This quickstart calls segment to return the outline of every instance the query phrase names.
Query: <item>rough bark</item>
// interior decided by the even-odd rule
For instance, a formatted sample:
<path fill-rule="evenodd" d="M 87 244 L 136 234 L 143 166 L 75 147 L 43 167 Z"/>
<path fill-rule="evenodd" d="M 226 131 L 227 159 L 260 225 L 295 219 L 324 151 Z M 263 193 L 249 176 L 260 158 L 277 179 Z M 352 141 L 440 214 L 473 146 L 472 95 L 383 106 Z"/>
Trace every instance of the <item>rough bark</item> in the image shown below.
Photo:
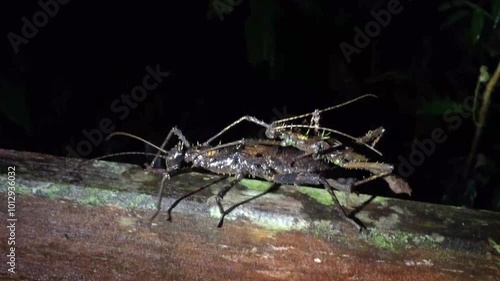
<path fill-rule="evenodd" d="M 165 222 L 165 212 L 161 212 L 152 225 L 146 222 L 153 211 L 161 177 L 145 173 L 139 166 L 100 161 L 90 162 L 76 170 L 70 171 L 81 161 L 40 154 L 0 149 L 0 181 L 4 187 L 7 180 L 7 167 L 16 166 L 16 275 L 9 273 L 4 259 L 0 276 L 17 279 L 62 280 L 283 280 L 497 280 L 500 275 L 500 217 L 499 213 L 364 195 L 338 195 L 349 210 L 360 209 L 355 216 L 369 228 L 369 233 L 359 234 L 337 214 L 326 191 L 318 188 L 295 186 L 283 186 L 266 193 L 271 184 L 253 180 L 245 180 L 226 195 L 223 202 L 226 208 L 235 207 L 221 228 L 216 227 L 220 215 L 214 201 L 214 195 L 227 181 L 223 180 L 185 199 L 174 209 L 171 222 Z M 191 173 L 175 177 L 167 183 L 162 208 L 166 210 L 174 200 L 216 180 L 218 175 Z M 10 250 L 6 242 L 9 234 L 2 230 L 2 255 Z M 7 221 L 7 200 L 3 202 L 0 215 L 3 222 Z"/>

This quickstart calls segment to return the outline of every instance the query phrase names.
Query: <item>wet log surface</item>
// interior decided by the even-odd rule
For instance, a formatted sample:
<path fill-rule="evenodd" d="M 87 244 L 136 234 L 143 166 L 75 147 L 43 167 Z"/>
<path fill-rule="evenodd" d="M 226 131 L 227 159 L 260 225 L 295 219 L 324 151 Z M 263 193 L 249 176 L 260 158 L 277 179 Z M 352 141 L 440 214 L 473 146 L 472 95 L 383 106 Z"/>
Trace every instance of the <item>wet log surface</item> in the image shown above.
<path fill-rule="evenodd" d="M 365 204 L 356 215 L 369 229 L 369 233 L 359 234 L 336 213 L 326 192 L 321 189 L 307 187 L 285 186 L 266 193 L 270 185 L 265 182 L 246 180 L 228 193 L 223 201 L 226 208 L 237 206 L 226 218 L 222 228 L 216 228 L 219 216 L 213 196 L 228 180 L 223 180 L 185 199 L 173 210 L 171 222 L 167 222 L 164 210 L 151 224 L 146 223 L 153 212 L 160 177 L 145 173 L 139 166 L 100 161 L 90 162 L 75 171 L 69 172 L 81 160 L 0 149 L 0 181 L 3 187 L 0 219 L 7 226 L 7 167 L 16 166 L 15 242 L 15 274 L 9 273 L 7 261 L 9 232 L 2 226 L 0 247 L 2 256 L 0 279 L 29 280 L 500 280 L 500 214 L 491 212 L 363 195 L 340 196 L 341 202 L 350 210 Z M 217 180 L 219 176 L 209 174 L 191 173 L 172 178 L 164 194 L 163 209 L 167 209 L 174 200 L 187 193 Z"/>

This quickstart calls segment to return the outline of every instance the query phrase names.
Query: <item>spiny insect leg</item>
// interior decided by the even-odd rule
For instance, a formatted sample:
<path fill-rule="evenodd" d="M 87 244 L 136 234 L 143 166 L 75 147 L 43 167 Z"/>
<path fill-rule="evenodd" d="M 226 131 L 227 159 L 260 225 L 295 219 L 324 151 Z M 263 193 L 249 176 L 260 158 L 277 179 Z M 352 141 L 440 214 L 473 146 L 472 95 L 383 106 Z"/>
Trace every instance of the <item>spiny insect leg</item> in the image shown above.
<path fill-rule="evenodd" d="M 203 143 L 203 146 L 209 145 L 210 143 L 231 128 L 244 121 L 250 122 L 261 126 L 267 128 L 269 128 L 269 124 L 257 119 L 256 117 L 250 116 L 247 115 L 240 118 L 229 125 L 227 126 L 218 133 Z"/>
<path fill-rule="evenodd" d="M 363 142 L 359 142 L 359 138 L 354 137 L 350 135 L 337 130 L 332 129 L 324 127 L 318 127 L 318 129 L 345 137 L 366 147 L 371 150 L 380 155 L 382 155 L 382 153 L 377 150 L 373 147 L 368 144 Z M 308 125 L 282 125 L 278 127 L 275 127 L 276 130 L 299 128 L 315 128 Z"/>
<path fill-rule="evenodd" d="M 365 183 L 391 174 L 394 168 L 393 165 L 388 164 L 384 163 L 370 162 L 347 162 L 349 163 L 344 163 L 340 166 L 347 169 L 360 169 L 368 171 L 373 174 L 369 177 L 359 181 L 353 185 L 357 186 Z"/>
<path fill-rule="evenodd" d="M 176 135 L 183 144 L 188 148 L 190 147 L 190 143 L 189 142 L 180 130 L 175 127 L 173 127 L 169 132 L 167 135 L 167 136 L 164 141 L 160 147 L 161 150 L 159 150 L 154 158 L 151 162 L 150 167 L 153 167 L 161 152 L 172 136 L 172 135 Z"/>
<path fill-rule="evenodd" d="M 369 145 L 369 146 L 373 148 L 378 142 L 381 138 L 385 130 L 383 127 L 376 128 L 378 129 L 368 131 L 364 136 L 358 138 L 358 143 L 365 143 Z"/>
<path fill-rule="evenodd" d="M 207 148 L 199 151 L 197 154 L 200 155 L 204 154 L 208 152 L 213 151 L 220 150 L 220 149 L 234 146 L 247 145 L 273 145 L 277 146 L 281 144 L 281 142 L 272 140 L 260 139 L 242 139 L 240 140 L 231 142 L 212 147 Z"/>

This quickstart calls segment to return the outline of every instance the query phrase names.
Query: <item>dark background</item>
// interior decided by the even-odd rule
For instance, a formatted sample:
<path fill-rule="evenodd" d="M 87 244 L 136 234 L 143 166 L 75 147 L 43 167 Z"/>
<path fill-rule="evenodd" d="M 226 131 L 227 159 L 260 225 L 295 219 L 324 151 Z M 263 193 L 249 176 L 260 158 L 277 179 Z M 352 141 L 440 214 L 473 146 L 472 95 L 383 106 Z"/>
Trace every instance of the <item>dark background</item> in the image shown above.
<path fill-rule="evenodd" d="M 59 7 L 59 11 L 24 44 L 20 44 L 16 53 L 7 35 L 12 32 L 22 37 L 23 16 L 33 23 L 33 15 L 43 8 L 35 1 L 11 1 L 1 4 L 0 81 L 0 147 L 5 148 L 41 152 L 63 156 L 68 156 L 68 146 L 75 150 L 79 142 L 88 140 L 81 131 L 97 129 L 102 118 L 110 118 L 118 130 L 134 133 L 160 145 L 170 128 L 176 124 L 191 141 L 204 141 L 226 125 L 245 114 L 269 121 L 330 106 L 367 93 L 376 94 L 380 99 L 367 99 L 323 115 L 321 124 L 357 136 L 382 125 L 387 130 L 378 147 L 384 154 L 383 161 L 399 165 L 401 157 L 408 160 L 418 141 L 430 138 L 433 129 L 442 128 L 448 136 L 407 179 L 415 190 L 411 199 L 495 210 L 500 210 L 500 192 L 495 174 L 498 170 L 499 138 L 498 128 L 499 104 L 494 94 L 472 173 L 464 180 L 463 173 L 476 126 L 470 116 L 461 118 L 462 124 L 455 129 L 442 119 L 448 110 L 462 109 L 464 98 L 474 95 L 480 65 L 487 65 L 491 74 L 499 60 L 500 32 L 491 15 L 497 15 L 500 8 L 491 1 L 480 1 L 475 8 L 461 2 L 456 5 L 436 4 L 431 1 L 401 1 L 402 13 L 392 16 L 390 23 L 348 62 L 338 46 L 342 41 L 354 46 L 355 27 L 364 28 L 373 18 L 369 11 L 387 9 L 387 1 L 268 0 L 244 0 L 229 11 L 223 10 L 230 1 L 194 1 L 110 2 L 73 0 Z M 142 83 L 148 65 L 154 67 L 172 73 L 122 120 L 110 107 L 113 101 Z M 98 142 L 84 158 L 96 157 L 111 152 L 146 150 L 144 145 L 134 140 L 119 137 L 109 142 Z M 262 129 L 253 125 L 243 125 L 226 134 L 223 141 L 262 136 Z M 143 163 L 143 159 L 128 159 L 123 161 Z"/>

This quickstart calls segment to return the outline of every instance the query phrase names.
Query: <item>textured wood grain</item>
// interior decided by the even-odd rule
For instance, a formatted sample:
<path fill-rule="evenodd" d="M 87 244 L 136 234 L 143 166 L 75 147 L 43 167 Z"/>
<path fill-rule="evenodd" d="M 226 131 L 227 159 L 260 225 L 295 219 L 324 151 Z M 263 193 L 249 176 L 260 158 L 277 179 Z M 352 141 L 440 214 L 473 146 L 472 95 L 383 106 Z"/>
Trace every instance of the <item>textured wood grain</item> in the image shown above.
<path fill-rule="evenodd" d="M 226 208 L 236 206 L 221 228 L 216 227 L 219 215 L 213 199 L 215 193 L 228 181 L 221 181 L 185 199 L 174 209 L 172 222 L 167 222 L 163 211 L 151 226 L 146 220 L 154 212 L 154 202 L 160 178 L 146 173 L 138 166 L 100 161 L 89 163 L 74 171 L 69 172 L 79 161 L 34 153 L 0 150 L 0 182 L 6 182 L 6 166 L 16 165 L 17 214 L 19 218 L 16 249 L 18 254 L 16 275 L 7 273 L 5 259 L 1 264 L 1 277 L 25 280 L 326 280 L 498 280 L 500 259 L 494 243 L 500 243 L 500 214 L 410 201 L 361 195 L 340 196 L 343 204 L 352 210 L 362 206 L 356 216 L 370 228 L 370 233 L 359 235 L 337 215 L 325 190 L 310 187 L 282 186 L 271 192 L 263 192 L 272 185 L 265 182 L 247 180 L 227 194 L 224 200 Z M 208 174 L 192 173 L 172 178 L 165 193 L 164 209 L 182 195 L 214 181 L 219 177 Z M 7 250 L 7 233 L 3 231 L 0 244 L 3 258 Z M 2 203 L 1 221 L 6 222 L 6 203 Z"/>

